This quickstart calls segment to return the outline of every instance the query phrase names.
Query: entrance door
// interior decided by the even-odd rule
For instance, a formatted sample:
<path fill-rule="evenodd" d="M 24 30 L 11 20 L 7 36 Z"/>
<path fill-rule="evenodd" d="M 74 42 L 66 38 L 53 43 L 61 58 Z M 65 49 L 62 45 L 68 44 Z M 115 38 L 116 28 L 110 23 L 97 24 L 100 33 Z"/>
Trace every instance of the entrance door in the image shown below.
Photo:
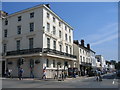
<path fill-rule="evenodd" d="M 5 61 L 2 61 L 2 77 L 6 76 L 5 75 Z"/>

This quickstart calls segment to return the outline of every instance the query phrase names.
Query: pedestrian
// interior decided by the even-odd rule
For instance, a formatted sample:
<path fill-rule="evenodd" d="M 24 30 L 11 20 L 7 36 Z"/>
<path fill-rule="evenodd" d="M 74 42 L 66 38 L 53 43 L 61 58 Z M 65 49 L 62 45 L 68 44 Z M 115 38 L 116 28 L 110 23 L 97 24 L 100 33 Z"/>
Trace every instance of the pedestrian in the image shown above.
<path fill-rule="evenodd" d="M 61 78 L 62 76 L 62 81 L 64 81 L 64 73 L 62 69 Z"/>
<path fill-rule="evenodd" d="M 96 70 L 96 78 L 97 82 L 99 79 L 98 74 L 98 70 Z"/>
<path fill-rule="evenodd" d="M 53 73 L 54 79 L 57 79 L 57 75 L 55 71 L 54 70 L 54 75 Z"/>
<path fill-rule="evenodd" d="M 98 73 L 99 81 L 102 81 L 101 73 L 100 69 Z"/>
<path fill-rule="evenodd" d="M 43 70 L 43 74 L 42 79 L 46 79 L 46 66 Z"/>
<path fill-rule="evenodd" d="M 23 68 L 20 68 L 19 73 L 19 80 L 22 80 L 23 78 L 23 72 L 24 72 Z"/>
<path fill-rule="evenodd" d="M 8 73 L 9 78 L 13 77 L 11 76 L 12 70 L 10 69 L 9 68 Z"/>
<path fill-rule="evenodd" d="M 65 80 L 67 77 L 67 71 L 64 72 Z"/>
<path fill-rule="evenodd" d="M 8 67 L 6 70 L 6 74 L 5 74 L 8 79 L 8 74 L 9 76 L 8 72 L 9 74 L 8 69 Z"/>

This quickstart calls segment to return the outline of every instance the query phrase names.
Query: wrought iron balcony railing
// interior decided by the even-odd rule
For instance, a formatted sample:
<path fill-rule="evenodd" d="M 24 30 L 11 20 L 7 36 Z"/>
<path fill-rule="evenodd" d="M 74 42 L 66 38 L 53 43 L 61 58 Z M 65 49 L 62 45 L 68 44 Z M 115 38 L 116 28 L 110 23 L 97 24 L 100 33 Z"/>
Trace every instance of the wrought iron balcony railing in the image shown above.
<path fill-rule="evenodd" d="M 6 56 L 17 55 L 31 54 L 38 53 L 40 52 L 53 54 L 60 55 L 72 58 L 78 58 L 74 55 L 73 55 L 59 51 L 53 49 L 45 48 L 41 49 L 43 48 L 34 48 L 32 49 L 26 49 L 13 51 L 8 51 L 6 54 Z"/>
<path fill-rule="evenodd" d="M 43 51 L 43 53 L 49 53 L 53 54 L 62 55 L 73 58 L 77 58 L 77 56 L 66 53 L 52 49 L 46 48 L 44 48 Z"/>
<path fill-rule="evenodd" d="M 8 51 L 6 54 L 6 56 L 17 55 L 30 54 L 39 53 L 37 52 L 42 52 L 42 48 L 35 48 L 31 49 L 26 49 L 13 51 Z"/>
<path fill-rule="evenodd" d="M 91 66 L 93 64 L 91 63 L 81 62 L 81 64 L 87 66 Z"/>

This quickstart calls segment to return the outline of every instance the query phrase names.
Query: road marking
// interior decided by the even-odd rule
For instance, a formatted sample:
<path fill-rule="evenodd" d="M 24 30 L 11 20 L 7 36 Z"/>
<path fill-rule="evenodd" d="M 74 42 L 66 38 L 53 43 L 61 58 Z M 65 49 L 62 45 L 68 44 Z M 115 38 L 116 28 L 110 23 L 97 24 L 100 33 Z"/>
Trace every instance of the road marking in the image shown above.
<path fill-rule="evenodd" d="M 114 82 L 113 80 L 112 84 L 116 83 Z"/>

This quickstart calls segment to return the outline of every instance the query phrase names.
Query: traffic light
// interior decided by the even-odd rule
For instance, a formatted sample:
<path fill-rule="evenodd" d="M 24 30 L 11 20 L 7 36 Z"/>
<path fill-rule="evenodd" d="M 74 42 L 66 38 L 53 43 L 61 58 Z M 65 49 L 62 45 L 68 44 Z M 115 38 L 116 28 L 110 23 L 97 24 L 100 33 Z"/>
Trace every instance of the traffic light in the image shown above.
<path fill-rule="evenodd" d="M 24 64 L 24 58 L 21 58 L 21 64 Z"/>
<path fill-rule="evenodd" d="M 34 66 L 34 60 L 32 59 L 30 59 L 30 68 L 33 68 Z"/>

